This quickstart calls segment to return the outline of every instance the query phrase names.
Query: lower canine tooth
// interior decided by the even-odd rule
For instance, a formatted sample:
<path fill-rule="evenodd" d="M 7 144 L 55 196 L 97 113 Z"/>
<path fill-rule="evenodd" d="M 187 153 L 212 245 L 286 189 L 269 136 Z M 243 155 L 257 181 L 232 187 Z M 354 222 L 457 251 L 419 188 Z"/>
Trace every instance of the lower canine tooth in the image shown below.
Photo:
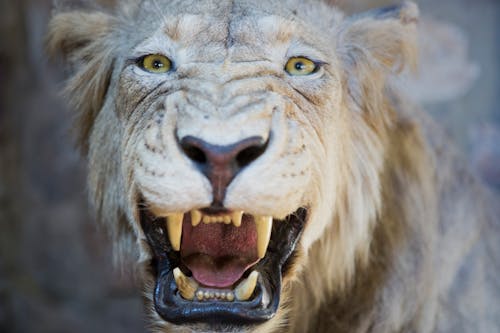
<path fill-rule="evenodd" d="M 201 222 L 202 216 L 201 212 L 197 210 L 192 210 L 191 213 L 191 222 L 193 227 L 196 227 Z"/>
<path fill-rule="evenodd" d="M 196 291 L 198 288 L 198 283 L 192 279 L 184 275 L 180 269 L 179 268 L 175 268 L 173 272 L 174 278 L 177 285 L 177 287 L 182 297 L 187 300 L 193 300 L 195 296 Z"/>
<path fill-rule="evenodd" d="M 247 301 L 252 295 L 256 287 L 257 281 L 259 274 L 257 271 L 253 271 L 249 276 L 238 285 L 234 291 L 234 294 L 237 300 L 242 301 Z"/>
<path fill-rule="evenodd" d="M 180 250 L 180 246 L 182 233 L 182 226 L 183 218 L 184 214 L 180 213 L 178 214 L 172 214 L 167 216 L 167 228 L 170 242 L 174 251 L 178 251 Z"/>
<path fill-rule="evenodd" d="M 271 235 L 272 227 L 272 216 L 262 216 L 260 217 L 255 217 L 256 228 L 257 232 L 257 252 L 259 258 L 261 259 L 265 256 Z"/>

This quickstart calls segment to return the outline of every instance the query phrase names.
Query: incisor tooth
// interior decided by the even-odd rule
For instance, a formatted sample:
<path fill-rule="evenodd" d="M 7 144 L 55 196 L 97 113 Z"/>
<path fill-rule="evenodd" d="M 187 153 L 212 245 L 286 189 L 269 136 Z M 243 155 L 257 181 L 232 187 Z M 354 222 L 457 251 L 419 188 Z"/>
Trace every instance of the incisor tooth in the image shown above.
<path fill-rule="evenodd" d="M 234 291 L 235 296 L 237 300 L 242 301 L 246 301 L 250 298 L 254 291 L 256 287 L 257 281 L 259 274 L 257 271 L 253 271 L 249 276 L 238 285 Z"/>
<path fill-rule="evenodd" d="M 231 214 L 231 218 L 233 223 L 236 227 L 240 227 L 242 222 L 243 211 L 236 211 Z"/>
<path fill-rule="evenodd" d="M 256 228 L 257 232 L 257 248 L 258 256 L 261 260 L 265 256 L 271 235 L 272 227 L 272 216 L 262 216 L 260 217 L 255 217 Z"/>
<path fill-rule="evenodd" d="M 204 215 L 202 220 L 204 224 L 206 224 L 210 223 L 210 217 L 206 215 Z"/>
<path fill-rule="evenodd" d="M 197 282 L 190 278 L 184 275 L 180 269 L 179 268 L 175 268 L 173 272 L 174 278 L 177 285 L 177 287 L 182 297 L 187 300 L 193 300 L 196 294 L 196 290 L 197 290 L 199 286 Z"/>
<path fill-rule="evenodd" d="M 201 212 L 197 210 L 192 210 L 191 213 L 191 222 L 193 227 L 196 227 L 201 222 L 202 216 Z"/>
<path fill-rule="evenodd" d="M 229 216 L 225 216 L 224 215 L 223 220 L 225 224 L 230 224 L 231 222 L 231 217 Z"/>
<path fill-rule="evenodd" d="M 182 233 L 182 226 L 183 218 L 184 214 L 180 213 L 178 214 L 172 214 L 167 216 L 167 228 L 170 242 L 174 251 L 178 251 L 180 250 L 180 246 Z"/>

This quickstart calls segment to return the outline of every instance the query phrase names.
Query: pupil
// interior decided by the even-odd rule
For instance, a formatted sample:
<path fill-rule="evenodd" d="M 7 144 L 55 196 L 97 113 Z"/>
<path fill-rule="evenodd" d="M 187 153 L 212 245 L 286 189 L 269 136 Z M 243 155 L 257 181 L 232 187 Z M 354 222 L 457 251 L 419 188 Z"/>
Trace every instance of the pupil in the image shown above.
<path fill-rule="evenodd" d="M 305 64 L 302 62 L 297 62 L 295 65 L 295 69 L 299 71 L 304 70 L 305 68 Z"/>
<path fill-rule="evenodd" d="M 162 68 L 163 66 L 164 65 L 160 62 L 162 61 L 156 60 L 155 60 L 153 64 L 154 68 Z"/>

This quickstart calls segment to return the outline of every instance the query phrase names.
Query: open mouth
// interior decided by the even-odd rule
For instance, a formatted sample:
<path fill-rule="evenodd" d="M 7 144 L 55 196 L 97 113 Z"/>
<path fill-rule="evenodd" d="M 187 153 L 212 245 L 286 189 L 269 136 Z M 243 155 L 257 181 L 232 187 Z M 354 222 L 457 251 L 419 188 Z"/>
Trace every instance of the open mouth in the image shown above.
<path fill-rule="evenodd" d="M 276 220 L 269 216 L 256 216 L 239 211 L 206 208 L 181 214 L 174 214 L 164 217 L 157 217 L 144 208 L 140 210 L 141 224 L 153 253 L 152 268 L 156 278 L 154 297 L 155 309 L 162 318 L 174 324 L 199 323 L 219 324 L 223 323 L 240 325 L 253 324 L 268 320 L 273 317 L 279 306 L 282 278 L 289 269 L 294 258 L 295 247 L 306 222 L 307 209 L 301 208 L 283 220 Z"/>

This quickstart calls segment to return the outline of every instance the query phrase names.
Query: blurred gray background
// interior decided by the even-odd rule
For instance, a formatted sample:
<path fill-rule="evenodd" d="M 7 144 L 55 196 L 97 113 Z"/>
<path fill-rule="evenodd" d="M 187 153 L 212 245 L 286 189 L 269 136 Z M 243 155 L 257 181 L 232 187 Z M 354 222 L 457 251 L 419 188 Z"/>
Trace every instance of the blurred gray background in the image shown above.
<path fill-rule="evenodd" d="M 71 133 L 72 114 L 60 96 L 64 80 L 62 64 L 48 62 L 43 52 L 43 40 L 51 9 L 50 0 L 0 0 L 0 333 L 31 332 L 77 332 L 113 333 L 144 332 L 144 318 L 138 289 L 129 274 L 123 275 L 113 269 L 110 248 L 104 232 L 97 227 L 87 206 L 85 179 L 85 162 L 74 148 Z M 500 69 L 500 0 L 420 0 L 422 16 L 450 23 L 459 28 L 460 36 L 465 37 L 467 56 L 474 64 L 474 73 L 477 77 L 471 87 L 450 98 L 427 100 L 426 107 L 464 151 L 468 162 L 492 188 L 500 189 Z M 339 0 L 341 6 L 351 12 L 390 3 L 384 0 Z M 449 59 L 441 59 L 443 67 Z M 427 33 L 434 34 L 432 27 Z"/>

